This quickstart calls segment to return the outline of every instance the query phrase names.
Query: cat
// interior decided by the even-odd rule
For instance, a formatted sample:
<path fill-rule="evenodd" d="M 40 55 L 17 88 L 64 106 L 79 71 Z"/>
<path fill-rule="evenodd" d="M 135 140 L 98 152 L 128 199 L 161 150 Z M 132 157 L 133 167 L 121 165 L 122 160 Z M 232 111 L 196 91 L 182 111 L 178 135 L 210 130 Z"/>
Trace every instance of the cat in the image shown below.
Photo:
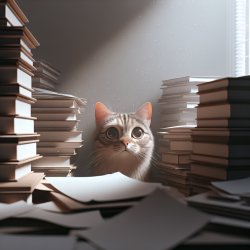
<path fill-rule="evenodd" d="M 97 102 L 95 108 L 95 114 L 97 133 L 94 145 L 94 160 L 90 170 L 92 175 L 100 175 L 117 172 L 121 172 L 125 175 L 138 180 L 148 181 L 150 177 L 150 165 L 154 147 L 154 138 L 150 128 L 152 113 L 152 105 L 149 101 L 143 105 L 134 113 L 118 113 L 110 111 L 102 102 Z"/>

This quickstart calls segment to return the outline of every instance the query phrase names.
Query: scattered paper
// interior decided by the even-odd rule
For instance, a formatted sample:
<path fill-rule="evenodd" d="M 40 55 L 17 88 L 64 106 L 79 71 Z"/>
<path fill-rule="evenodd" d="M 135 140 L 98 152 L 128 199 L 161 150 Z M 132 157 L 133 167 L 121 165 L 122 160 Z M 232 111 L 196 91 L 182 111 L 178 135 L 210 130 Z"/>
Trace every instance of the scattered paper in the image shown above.
<path fill-rule="evenodd" d="M 143 197 L 153 192 L 157 188 L 162 187 L 161 183 L 148 183 L 136 180 L 128 177 L 118 172 L 116 173 L 99 176 L 91 177 L 46 177 L 46 180 L 55 188 L 66 195 L 72 198 L 81 202 L 100 201 L 98 202 L 110 201 L 114 201 L 134 198 Z"/>
<path fill-rule="evenodd" d="M 76 244 L 76 246 L 74 250 L 97 250 L 97 248 L 95 248 L 87 243 L 86 242 L 78 241 Z"/>
<path fill-rule="evenodd" d="M 234 180 L 226 181 L 220 181 L 212 182 L 211 184 L 215 187 L 223 191 L 233 195 L 241 195 L 250 194 L 250 177 L 246 178 Z"/>
<path fill-rule="evenodd" d="M 9 204 L 1 203 L 0 204 L 0 220 L 6 219 L 13 216 L 27 212 L 33 209 L 33 207 L 32 206 L 27 204 L 27 203 L 23 201 L 19 201 L 17 202 Z"/>
<path fill-rule="evenodd" d="M 197 231 L 207 224 L 211 217 L 192 208 L 185 206 L 166 194 L 163 190 L 157 190 L 144 199 L 137 205 L 95 227 L 88 230 L 77 232 L 78 236 L 82 237 L 89 240 L 102 249 L 115 250 L 125 250 L 129 249 L 144 250 L 160 250 L 172 248 Z"/>
<path fill-rule="evenodd" d="M 0 236 L 0 249 L 7 250 L 19 250 L 23 249 L 50 250 L 74 250 L 75 248 L 76 242 L 76 238 L 72 236 L 50 236 L 22 235 L 7 235 L 3 234 L 1 235 Z"/>
<path fill-rule="evenodd" d="M 41 209 L 46 210 L 53 212 L 63 212 L 61 208 L 56 205 L 55 202 L 51 201 L 47 202 L 34 205 L 36 207 Z"/>
<path fill-rule="evenodd" d="M 81 212 L 82 213 L 65 214 L 57 213 L 46 211 L 36 207 L 33 208 L 33 209 L 25 213 L 16 216 L 14 217 L 21 218 L 27 218 L 36 219 L 53 223 L 57 225 L 66 227 L 71 228 L 88 228 L 102 223 L 103 221 L 99 211 Z"/>
<path fill-rule="evenodd" d="M 249 245 L 250 243 L 250 239 L 246 237 L 223 233 L 221 232 L 206 232 L 206 231 L 200 233 L 194 237 L 186 241 L 184 245 L 184 248 L 189 246 L 191 250 L 191 246 L 195 246 L 204 245 L 205 247 L 204 246 L 205 249 L 209 247 L 217 249 L 216 248 L 216 246 L 221 245 L 223 250 L 223 248 L 226 245 L 232 247 L 234 246 L 236 250 L 238 246 L 240 248 L 242 248 L 238 245 L 242 245 L 245 246 L 245 244 Z"/>

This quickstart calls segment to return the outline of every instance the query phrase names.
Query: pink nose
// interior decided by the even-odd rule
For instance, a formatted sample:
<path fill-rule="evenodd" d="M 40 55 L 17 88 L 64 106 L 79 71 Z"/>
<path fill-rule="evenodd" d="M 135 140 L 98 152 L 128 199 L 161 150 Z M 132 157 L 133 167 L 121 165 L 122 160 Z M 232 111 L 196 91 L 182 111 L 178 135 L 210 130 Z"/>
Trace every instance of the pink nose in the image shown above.
<path fill-rule="evenodd" d="M 126 146 L 124 147 L 127 147 L 129 143 L 129 139 L 127 138 L 121 138 L 121 142 Z"/>

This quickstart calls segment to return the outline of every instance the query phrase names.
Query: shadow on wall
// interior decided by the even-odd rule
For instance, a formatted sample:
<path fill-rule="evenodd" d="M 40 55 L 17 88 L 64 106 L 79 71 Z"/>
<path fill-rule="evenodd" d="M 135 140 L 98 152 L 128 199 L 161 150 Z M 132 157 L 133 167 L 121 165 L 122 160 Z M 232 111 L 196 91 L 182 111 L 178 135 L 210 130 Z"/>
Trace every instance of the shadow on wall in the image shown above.
<path fill-rule="evenodd" d="M 82 67 L 94 53 L 111 39 L 118 32 L 134 18 L 139 16 L 149 4 L 152 4 L 152 0 L 136 0 L 132 1 L 112 0 L 76 0 L 72 1 L 66 0 L 44 0 L 40 1 L 36 0 L 19 0 L 18 3 L 28 18 L 30 22 L 28 26 L 32 32 L 40 42 L 41 46 L 34 51 L 35 58 L 43 58 L 60 69 L 65 77 L 73 71 L 79 65 Z"/>

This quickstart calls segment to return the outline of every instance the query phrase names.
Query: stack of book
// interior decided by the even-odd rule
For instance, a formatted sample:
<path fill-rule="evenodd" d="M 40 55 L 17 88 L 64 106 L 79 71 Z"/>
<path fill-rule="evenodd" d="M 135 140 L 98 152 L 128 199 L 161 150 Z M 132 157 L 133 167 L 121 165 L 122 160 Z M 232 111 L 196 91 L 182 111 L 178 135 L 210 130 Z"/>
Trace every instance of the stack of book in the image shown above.
<path fill-rule="evenodd" d="M 249 229 L 250 208 L 249 204 L 250 198 L 249 192 L 250 188 L 250 177 L 235 180 L 223 181 L 215 181 L 211 183 L 211 187 L 210 191 L 205 192 L 191 196 L 186 199 L 189 205 L 201 210 L 207 213 L 216 214 L 225 217 L 230 217 L 238 220 L 234 220 L 237 224 L 238 228 L 244 225 L 248 225 L 248 231 Z"/>
<path fill-rule="evenodd" d="M 38 88 L 50 90 L 55 91 L 57 88 L 58 82 L 59 84 L 60 71 L 47 62 L 43 60 L 36 60 L 36 62 L 34 62 L 34 66 L 36 67 L 36 71 L 34 72 L 34 76 L 32 79 L 32 84 L 34 88 Z"/>
<path fill-rule="evenodd" d="M 36 172 L 42 171 L 48 176 L 67 176 L 72 174 L 72 170 L 76 167 L 70 163 L 71 156 L 76 155 L 76 149 L 82 147 L 83 143 L 82 138 L 82 131 L 78 131 L 79 115 L 82 114 L 86 103 L 85 99 L 66 94 L 59 93 L 52 91 L 43 89 L 35 88 L 34 95 L 37 101 L 32 108 L 32 114 L 38 118 L 35 122 L 35 131 L 40 134 L 40 140 L 38 144 L 38 153 L 43 155 L 43 159 L 36 161 L 32 166 L 32 170 Z"/>
<path fill-rule="evenodd" d="M 198 84 L 210 81 L 215 79 L 211 77 L 191 77 L 187 76 L 185 77 L 176 78 L 172 79 L 164 80 L 161 88 L 162 90 L 162 95 L 158 102 L 160 106 L 160 121 L 161 127 L 168 127 L 182 125 L 196 125 L 196 107 L 199 102 L 199 96 L 196 94 L 198 90 Z"/>
<path fill-rule="evenodd" d="M 197 126 L 192 133 L 193 145 L 191 170 L 192 188 L 195 194 L 208 189 L 208 183 L 215 180 L 228 180 L 250 176 L 250 158 L 249 154 L 250 150 L 250 127 L 249 121 L 250 115 L 249 111 L 250 107 L 249 99 L 250 91 L 250 76 L 230 78 L 229 77 L 206 83 L 199 85 L 199 89 L 200 103 L 197 108 Z"/>
<path fill-rule="evenodd" d="M 187 195 L 189 194 L 188 174 L 190 167 L 190 156 L 192 148 L 191 134 L 191 130 L 196 124 L 196 107 L 199 102 L 199 97 L 197 94 L 198 88 L 198 84 L 214 80 L 212 77 L 192 77 L 186 76 L 172 79 L 164 80 L 162 86 L 162 95 L 159 100 L 160 116 L 160 130 L 158 134 L 158 149 L 156 149 L 159 157 L 159 161 L 155 173 L 156 178 L 165 184 L 178 187 L 180 191 Z"/>
<path fill-rule="evenodd" d="M 191 130 L 195 125 L 187 125 L 185 126 L 178 126 L 165 128 L 161 130 L 158 134 L 158 145 L 157 150 L 159 155 L 159 159 L 158 163 L 156 167 L 157 171 L 156 172 L 157 180 L 166 185 L 174 186 L 181 192 L 186 195 L 190 195 L 190 190 L 189 179 L 188 175 L 190 168 L 190 157 L 192 150 Z"/>
<path fill-rule="evenodd" d="M 0 1 L 0 125 L 0 201 L 12 201 L 31 193 L 36 184 L 41 180 L 43 174 L 35 174 L 31 172 L 31 163 L 41 157 L 37 153 L 37 143 L 39 138 L 38 134 L 34 132 L 34 122 L 36 118 L 32 117 L 31 112 L 31 107 L 36 101 L 32 96 L 32 73 L 35 69 L 33 65 L 34 59 L 31 51 L 40 44 L 25 25 L 28 21 L 25 15 L 14 0 L 5 1 Z"/>

